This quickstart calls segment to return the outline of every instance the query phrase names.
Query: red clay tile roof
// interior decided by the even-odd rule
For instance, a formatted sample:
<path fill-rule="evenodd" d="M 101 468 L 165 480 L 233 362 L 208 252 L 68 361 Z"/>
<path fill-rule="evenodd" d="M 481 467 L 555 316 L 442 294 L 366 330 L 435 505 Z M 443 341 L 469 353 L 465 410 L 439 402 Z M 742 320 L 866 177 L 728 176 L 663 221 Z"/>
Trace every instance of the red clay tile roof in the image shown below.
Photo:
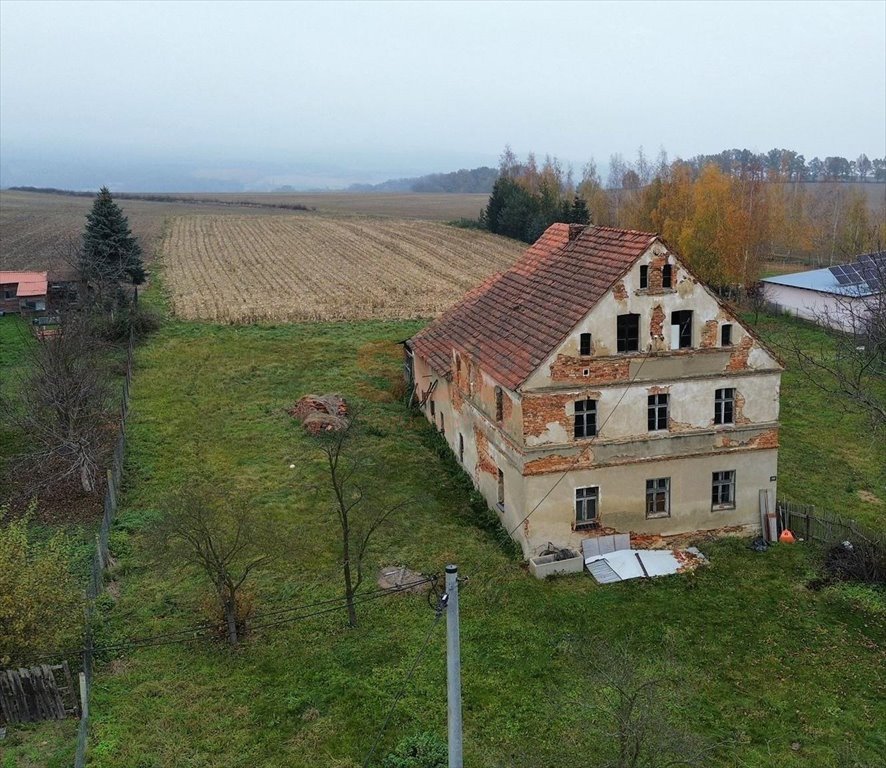
<path fill-rule="evenodd" d="M 457 304 L 411 339 L 412 348 L 440 375 L 450 372 L 453 349 L 468 353 L 478 364 L 501 384 L 511 389 L 519 387 L 627 270 L 657 238 L 655 234 L 595 226 L 584 227 L 570 242 L 570 224 L 553 224 L 509 271 L 494 275 L 469 293 Z"/>
<path fill-rule="evenodd" d="M 13 284 L 18 284 L 16 292 L 17 297 L 45 296 L 47 292 L 47 272 L 22 272 L 0 271 L 0 284 L 4 285 Z"/>

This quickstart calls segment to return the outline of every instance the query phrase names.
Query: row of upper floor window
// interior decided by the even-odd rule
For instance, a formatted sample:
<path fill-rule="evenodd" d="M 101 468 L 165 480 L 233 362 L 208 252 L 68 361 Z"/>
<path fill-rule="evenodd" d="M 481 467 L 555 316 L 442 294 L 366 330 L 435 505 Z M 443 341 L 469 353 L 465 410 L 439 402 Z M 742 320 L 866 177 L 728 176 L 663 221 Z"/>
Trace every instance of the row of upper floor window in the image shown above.
<path fill-rule="evenodd" d="M 598 431 L 597 416 L 597 401 L 593 399 L 583 399 L 574 402 L 574 425 L 573 436 L 577 439 L 584 439 L 596 436 Z M 647 396 L 647 427 L 650 432 L 666 431 L 669 427 L 669 418 L 670 396 L 665 392 Z M 735 388 L 721 388 L 715 390 L 713 409 L 713 420 L 715 425 L 733 425 L 735 416 Z"/>

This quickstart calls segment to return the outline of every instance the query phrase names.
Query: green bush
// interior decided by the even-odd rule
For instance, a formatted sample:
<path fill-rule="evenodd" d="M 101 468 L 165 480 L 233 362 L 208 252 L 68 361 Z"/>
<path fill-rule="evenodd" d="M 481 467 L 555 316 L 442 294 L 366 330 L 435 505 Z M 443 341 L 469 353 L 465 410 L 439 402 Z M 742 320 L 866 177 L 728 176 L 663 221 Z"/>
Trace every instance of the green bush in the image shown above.
<path fill-rule="evenodd" d="M 122 309 L 115 312 L 98 316 L 95 320 L 96 331 L 100 337 L 109 342 L 123 342 L 128 341 L 129 335 L 131 329 L 136 340 L 142 340 L 158 330 L 162 322 L 161 316 L 154 309 L 136 304 L 127 309 Z"/>
<path fill-rule="evenodd" d="M 432 732 L 424 732 L 403 739 L 398 745 L 394 752 L 385 757 L 382 764 L 383 768 L 446 768 L 448 759 L 448 745 Z"/>
<path fill-rule="evenodd" d="M 53 533 L 49 539 L 41 541 L 32 535 L 26 516 L 5 525 L 0 524 L 0 667 L 18 663 L 25 665 L 35 656 L 60 648 L 76 647 L 80 642 L 83 625 L 83 593 L 71 572 L 72 547 L 67 537 L 61 532 Z M 5 511 L 0 507 L 0 520 Z"/>

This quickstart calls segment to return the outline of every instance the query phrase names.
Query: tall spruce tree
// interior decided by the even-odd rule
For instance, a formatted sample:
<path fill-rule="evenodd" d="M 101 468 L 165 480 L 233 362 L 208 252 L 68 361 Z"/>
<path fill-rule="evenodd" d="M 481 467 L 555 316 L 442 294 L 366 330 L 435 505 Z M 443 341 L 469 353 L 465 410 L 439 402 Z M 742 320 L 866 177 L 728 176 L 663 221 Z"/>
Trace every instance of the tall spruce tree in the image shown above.
<path fill-rule="evenodd" d="M 87 221 L 83 237 L 83 247 L 80 259 L 80 271 L 86 281 L 104 286 L 121 282 L 127 279 L 136 285 L 141 284 L 145 278 L 141 247 L 131 231 L 126 217 L 119 206 L 114 202 L 108 188 L 102 187 L 94 201 L 92 210 L 87 216 Z"/>
<path fill-rule="evenodd" d="M 573 223 L 582 224 L 586 225 L 591 223 L 591 218 L 587 203 L 584 198 L 576 195 L 573 200 L 571 207 L 564 203 L 564 206 L 568 208 L 568 222 Z"/>

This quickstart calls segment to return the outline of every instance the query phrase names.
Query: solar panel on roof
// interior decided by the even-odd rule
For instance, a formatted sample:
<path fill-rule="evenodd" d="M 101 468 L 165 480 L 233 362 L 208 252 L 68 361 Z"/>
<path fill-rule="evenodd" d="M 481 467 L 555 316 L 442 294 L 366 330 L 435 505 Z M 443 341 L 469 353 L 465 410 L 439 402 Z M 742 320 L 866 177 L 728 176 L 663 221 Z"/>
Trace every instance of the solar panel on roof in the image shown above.
<path fill-rule="evenodd" d="M 848 264 L 829 267 L 829 270 L 841 286 L 866 284 L 873 290 L 880 290 L 886 278 L 886 252 L 877 252 L 879 253 L 866 254 L 859 257 L 858 261 Z"/>

